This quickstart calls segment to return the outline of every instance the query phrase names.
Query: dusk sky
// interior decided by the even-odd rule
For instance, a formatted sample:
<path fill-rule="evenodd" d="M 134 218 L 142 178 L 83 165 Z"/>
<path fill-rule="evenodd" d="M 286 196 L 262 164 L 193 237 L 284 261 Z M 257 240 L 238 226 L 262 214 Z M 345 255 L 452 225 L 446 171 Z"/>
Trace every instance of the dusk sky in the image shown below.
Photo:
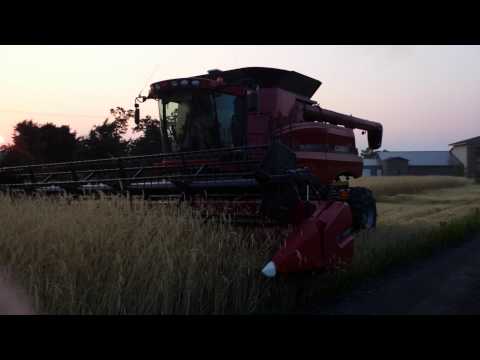
<path fill-rule="evenodd" d="M 0 141 L 9 142 L 15 123 L 28 118 L 40 123 L 67 124 L 80 135 L 85 135 L 93 125 L 101 123 L 107 116 L 110 108 L 116 106 L 132 108 L 135 96 L 152 82 L 171 78 L 198 75 L 215 68 L 226 70 L 239 67 L 254 66 L 275 67 L 299 72 L 322 81 L 322 85 L 313 98 L 323 107 L 381 123 L 384 127 L 383 148 L 391 150 L 447 150 L 449 143 L 466 138 L 480 135 L 480 46 L 0 46 Z M 150 114 L 158 117 L 154 102 L 150 101 L 150 105 L 142 106 L 142 115 Z M 366 147 L 366 139 L 360 135 L 356 143 L 359 148 Z"/>

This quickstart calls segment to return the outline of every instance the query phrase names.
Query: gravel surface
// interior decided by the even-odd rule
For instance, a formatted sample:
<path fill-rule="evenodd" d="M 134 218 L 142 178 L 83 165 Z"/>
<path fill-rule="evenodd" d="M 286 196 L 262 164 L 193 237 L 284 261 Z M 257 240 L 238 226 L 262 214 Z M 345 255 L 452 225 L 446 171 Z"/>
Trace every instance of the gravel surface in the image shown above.
<path fill-rule="evenodd" d="M 312 312 L 316 314 L 377 315 L 400 315 L 413 314 L 417 315 L 446 314 L 480 314 L 480 235 L 458 247 L 443 250 L 426 259 L 407 266 L 397 268 L 380 277 L 363 282 L 349 293 L 333 303 L 316 306 Z"/>

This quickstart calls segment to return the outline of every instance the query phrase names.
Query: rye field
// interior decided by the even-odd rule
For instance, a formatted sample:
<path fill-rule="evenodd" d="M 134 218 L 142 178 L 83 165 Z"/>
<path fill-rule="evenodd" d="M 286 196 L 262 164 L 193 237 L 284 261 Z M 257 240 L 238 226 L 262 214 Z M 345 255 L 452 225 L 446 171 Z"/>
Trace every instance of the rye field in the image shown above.
<path fill-rule="evenodd" d="M 74 201 L 66 199 L 22 199 L 0 198 L 0 265 L 3 278 L 19 287 L 37 314 L 225 314 L 288 313 L 301 311 L 322 297 L 340 294 L 360 279 L 378 274 L 392 265 L 428 255 L 435 249 L 464 239 L 467 233 L 480 230 L 480 186 L 464 178 L 446 177 L 403 177 L 370 177 L 353 181 L 351 186 L 364 186 L 372 189 L 378 201 L 379 219 L 377 229 L 361 233 L 356 237 L 354 262 L 350 267 L 333 272 L 283 276 L 272 279 L 264 278 L 259 272 L 276 250 L 284 234 L 278 230 L 243 228 L 223 223 L 204 222 L 188 208 L 164 207 L 141 201 L 131 201 L 121 198 Z"/>

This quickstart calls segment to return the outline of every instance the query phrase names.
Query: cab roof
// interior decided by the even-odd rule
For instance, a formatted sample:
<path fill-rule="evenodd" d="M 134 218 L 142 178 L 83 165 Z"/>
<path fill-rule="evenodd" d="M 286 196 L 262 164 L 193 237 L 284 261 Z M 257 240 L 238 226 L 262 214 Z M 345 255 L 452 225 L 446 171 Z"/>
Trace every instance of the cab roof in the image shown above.
<path fill-rule="evenodd" d="M 203 75 L 198 76 L 198 78 L 216 79 L 219 75 L 223 78 L 225 82 L 231 84 L 244 83 L 252 81 L 262 88 L 272 88 L 277 87 L 306 97 L 311 98 L 320 86 L 322 82 L 304 75 L 297 72 L 273 68 L 263 67 L 246 67 L 223 71 L 216 70 Z"/>

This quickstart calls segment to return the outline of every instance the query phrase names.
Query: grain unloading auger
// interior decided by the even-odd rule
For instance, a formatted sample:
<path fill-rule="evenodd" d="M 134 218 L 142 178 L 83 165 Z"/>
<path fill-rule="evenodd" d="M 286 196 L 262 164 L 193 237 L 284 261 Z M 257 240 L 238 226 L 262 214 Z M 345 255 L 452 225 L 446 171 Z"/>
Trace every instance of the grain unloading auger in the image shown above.
<path fill-rule="evenodd" d="M 353 254 L 353 235 L 361 229 L 374 227 L 376 223 L 376 201 L 368 189 L 350 186 L 342 178 L 360 177 L 362 173 L 362 160 L 355 145 L 353 129 L 367 130 L 369 147 L 374 150 L 381 146 L 382 128 L 380 124 L 320 108 L 311 98 L 322 82 L 292 71 L 254 67 L 225 71 L 213 70 L 204 75 L 163 81 L 152 84 L 148 97 L 137 97 L 135 104 L 135 120 L 140 121 L 139 104 L 150 98 L 158 102 L 162 137 L 159 154 L 50 164 L 42 164 L 0 168 L 1 189 L 9 193 L 46 194 L 68 193 L 76 195 L 98 193 L 140 195 L 147 199 L 169 201 L 184 201 L 210 214 L 231 214 L 238 221 L 291 225 L 292 231 L 262 271 L 264 275 L 271 277 L 277 274 L 322 269 L 351 261 Z"/>

